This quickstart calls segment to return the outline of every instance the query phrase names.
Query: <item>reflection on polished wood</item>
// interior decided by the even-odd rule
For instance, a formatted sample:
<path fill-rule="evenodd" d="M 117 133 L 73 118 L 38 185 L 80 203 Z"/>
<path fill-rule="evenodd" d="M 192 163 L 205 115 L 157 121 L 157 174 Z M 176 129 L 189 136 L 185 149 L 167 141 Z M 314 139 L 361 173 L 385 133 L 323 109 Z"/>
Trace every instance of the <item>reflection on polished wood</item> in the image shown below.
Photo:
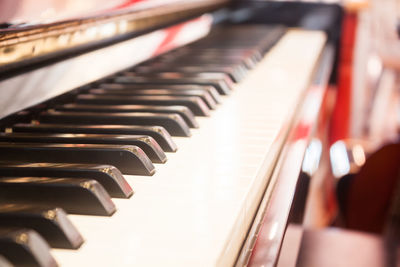
<path fill-rule="evenodd" d="M 5 65 L 22 61 L 42 57 L 54 53 L 77 47 L 83 45 L 89 45 L 94 43 L 144 31 L 187 18 L 202 14 L 205 12 L 214 10 L 224 4 L 227 0 L 209 0 L 207 1 L 180 1 L 183 3 L 165 4 L 157 7 L 136 11 L 120 11 L 115 14 L 107 14 L 94 16 L 86 18 L 46 24 L 10 29 L 6 29 L 0 30 L 0 67 Z"/>
<path fill-rule="evenodd" d="M 305 91 L 305 95 L 301 105 L 298 109 L 294 118 L 287 138 L 278 161 L 275 167 L 271 182 L 264 195 L 251 229 L 236 266 L 276 266 L 280 250 L 295 192 L 298 185 L 298 175 L 300 171 L 303 157 L 310 137 L 315 130 L 315 122 L 319 115 L 321 105 L 331 71 L 333 56 L 333 49 L 329 45 L 321 54 L 309 88 Z"/>

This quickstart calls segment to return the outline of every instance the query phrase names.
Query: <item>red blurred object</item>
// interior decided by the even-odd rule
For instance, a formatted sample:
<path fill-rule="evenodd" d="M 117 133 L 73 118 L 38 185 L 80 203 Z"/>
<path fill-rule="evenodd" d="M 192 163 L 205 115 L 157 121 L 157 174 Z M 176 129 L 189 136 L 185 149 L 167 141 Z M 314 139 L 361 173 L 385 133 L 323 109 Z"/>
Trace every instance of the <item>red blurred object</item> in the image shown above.
<path fill-rule="evenodd" d="M 364 165 L 355 176 L 350 185 L 347 200 L 347 206 L 345 214 L 346 226 L 349 228 L 358 230 L 378 233 L 382 232 L 389 215 L 390 208 L 393 204 L 392 201 L 395 194 L 395 190 L 400 176 L 400 143 L 396 144 L 390 144 L 383 147 L 369 157 Z"/>
<path fill-rule="evenodd" d="M 342 31 L 342 37 L 340 45 L 340 50 L 338 74 L 338 86 L 336 103 L 333 111 L 331 125 L 329 143 L 332 144 L 336 141 L 350 137 L 349 136 L 351 103 L 352 78 L 353 54 L 355 39 L 355 35 L 357 28 L 357 14 L 349 13 L 344 16 Z"/>

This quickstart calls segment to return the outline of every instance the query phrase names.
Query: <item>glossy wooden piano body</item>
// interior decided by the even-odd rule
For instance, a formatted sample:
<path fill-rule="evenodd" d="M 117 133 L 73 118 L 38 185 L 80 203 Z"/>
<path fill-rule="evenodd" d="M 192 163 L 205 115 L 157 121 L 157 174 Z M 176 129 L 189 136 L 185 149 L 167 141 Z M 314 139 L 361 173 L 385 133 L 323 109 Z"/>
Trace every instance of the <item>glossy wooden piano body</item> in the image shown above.
<path fill-rule="evenodd" d="M 332 69 L 335 52 L 331 29 L 335 23 L 331 21 L 329 27 L 317 30 L 288 29 L 270 50 L 259 59 L 260 63 L 239 83 L 235 85 L 231 96 L 222 96 L 221 104 L 211 111 L 211 118 L 196 117 L 200 127 L 191 130 L 192 138 L 173 137 L 178 149 L 177 153 L 167 153 L 168 162 L 156 165 L 156 174 L 151 177 L 136 175 L 123 175 L 135 193 L 130 199 L 113 199 L 117 210 L 111 217 L 67 215 L 86 241 L 76 250 L 56 248 L 51 251 L 60 266 L 109 266 L 113 264 L 120 266 L 153 266 L 157 265 L 180 266 L 243 266 L 276 265 L 297 186 L 303 158 L 310 138 L 313 134 Z M 77 20 L 66 13 L 62 22 L 53 21 L 49 23 L 30 25 L 8 25 L 0 42 L 2 80 L 0 86 L 2 96 L 0 101 L 1 127 L 4 132 L 16 131 L 15 123 L 43 124 L 42 111 L 50 111 L 60 103 L 68 103 L 69 98 L 108 83 L 119 75 L 126 75 L 120 71 L 175 49 L 179 56 L 179 47 L 193 42 L 206 36 L 216 28 L 225 29 L 220 24 L 267 24 L 258 16 L 250 16 L 261 7 L 270 8 L 264 3 L 229 3 L 223 1 L 123 1 L 113 1 L 105 11 L 96 9 Z M 240 38 L 251 36 L 251 26 L 243 26 Z M 40 264 L 51 266 L 54 262 L 44 260 Z M 196 43 L 190 49 L 196 49 Z"/>

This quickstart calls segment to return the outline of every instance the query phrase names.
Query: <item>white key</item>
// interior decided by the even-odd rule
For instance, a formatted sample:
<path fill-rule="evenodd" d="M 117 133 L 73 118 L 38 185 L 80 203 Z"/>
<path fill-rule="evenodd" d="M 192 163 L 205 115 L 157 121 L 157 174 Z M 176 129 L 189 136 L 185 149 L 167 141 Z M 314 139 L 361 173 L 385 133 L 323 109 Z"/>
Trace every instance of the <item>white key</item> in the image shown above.
<path fill-rule="evenodd" d="M 233 264 L 248 230 L 263 192 L 267 186 L 271 169 L 287 133 L 281 129 L 287 129 L 296 107 L 309 83 L 315 66 L 325 43 L 324 33 L 295 30 L 290 30 L 236 89 L 232 95 L 225 98 L 222 105 L 212 114 L 211 118 L 199 118 L 200 129 L 194 130 L 191 138 L 175 138 L 179 148 L 177 153 L 169 153 L 167 164 L 156 166 L 157 172 L 153 177 L 135 176 L 125 176 L 136 193 L 129 199 L 113 199 L 118 209 L 112 217 L 104 217 L 69 215 L 70 219 L 81 232 L 87 242 L 77 251 L 53 249 L 53 254 L 61 266 L 228 266 Z"/>

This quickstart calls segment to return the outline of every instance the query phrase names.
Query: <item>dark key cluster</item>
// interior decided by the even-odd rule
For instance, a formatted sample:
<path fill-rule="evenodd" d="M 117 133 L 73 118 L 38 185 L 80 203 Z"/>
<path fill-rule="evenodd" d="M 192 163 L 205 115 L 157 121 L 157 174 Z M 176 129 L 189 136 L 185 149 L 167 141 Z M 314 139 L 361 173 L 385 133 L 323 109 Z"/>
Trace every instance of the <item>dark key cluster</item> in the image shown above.
<path fill-rule="evenodd" d="M 68 218 L 67 214 L 75 214 L 99 216 L 111 216 L 119 210 L 111 198 L 134 198 L 134 192 L 123 175 L 139 175 L 148 180 L 157 172 L 157 164 L 168 164 L 168 153 L 179 153 L 173 137 L 191 137 L 191 128 L 200 128 L 195 116 L 209 117 L 222 102 L 222 98 L 234 91 L 234 84 L 240 82 L 282 35 L 286 29 L 278 26 L 219 26 L 203 39 L 97 81 L 13 115 L 14 120 L 8 120 L 0 137 L 0 266 L 57 266 L 49 248 L 78 249 L 84 242 L 84 237 Z"/>

